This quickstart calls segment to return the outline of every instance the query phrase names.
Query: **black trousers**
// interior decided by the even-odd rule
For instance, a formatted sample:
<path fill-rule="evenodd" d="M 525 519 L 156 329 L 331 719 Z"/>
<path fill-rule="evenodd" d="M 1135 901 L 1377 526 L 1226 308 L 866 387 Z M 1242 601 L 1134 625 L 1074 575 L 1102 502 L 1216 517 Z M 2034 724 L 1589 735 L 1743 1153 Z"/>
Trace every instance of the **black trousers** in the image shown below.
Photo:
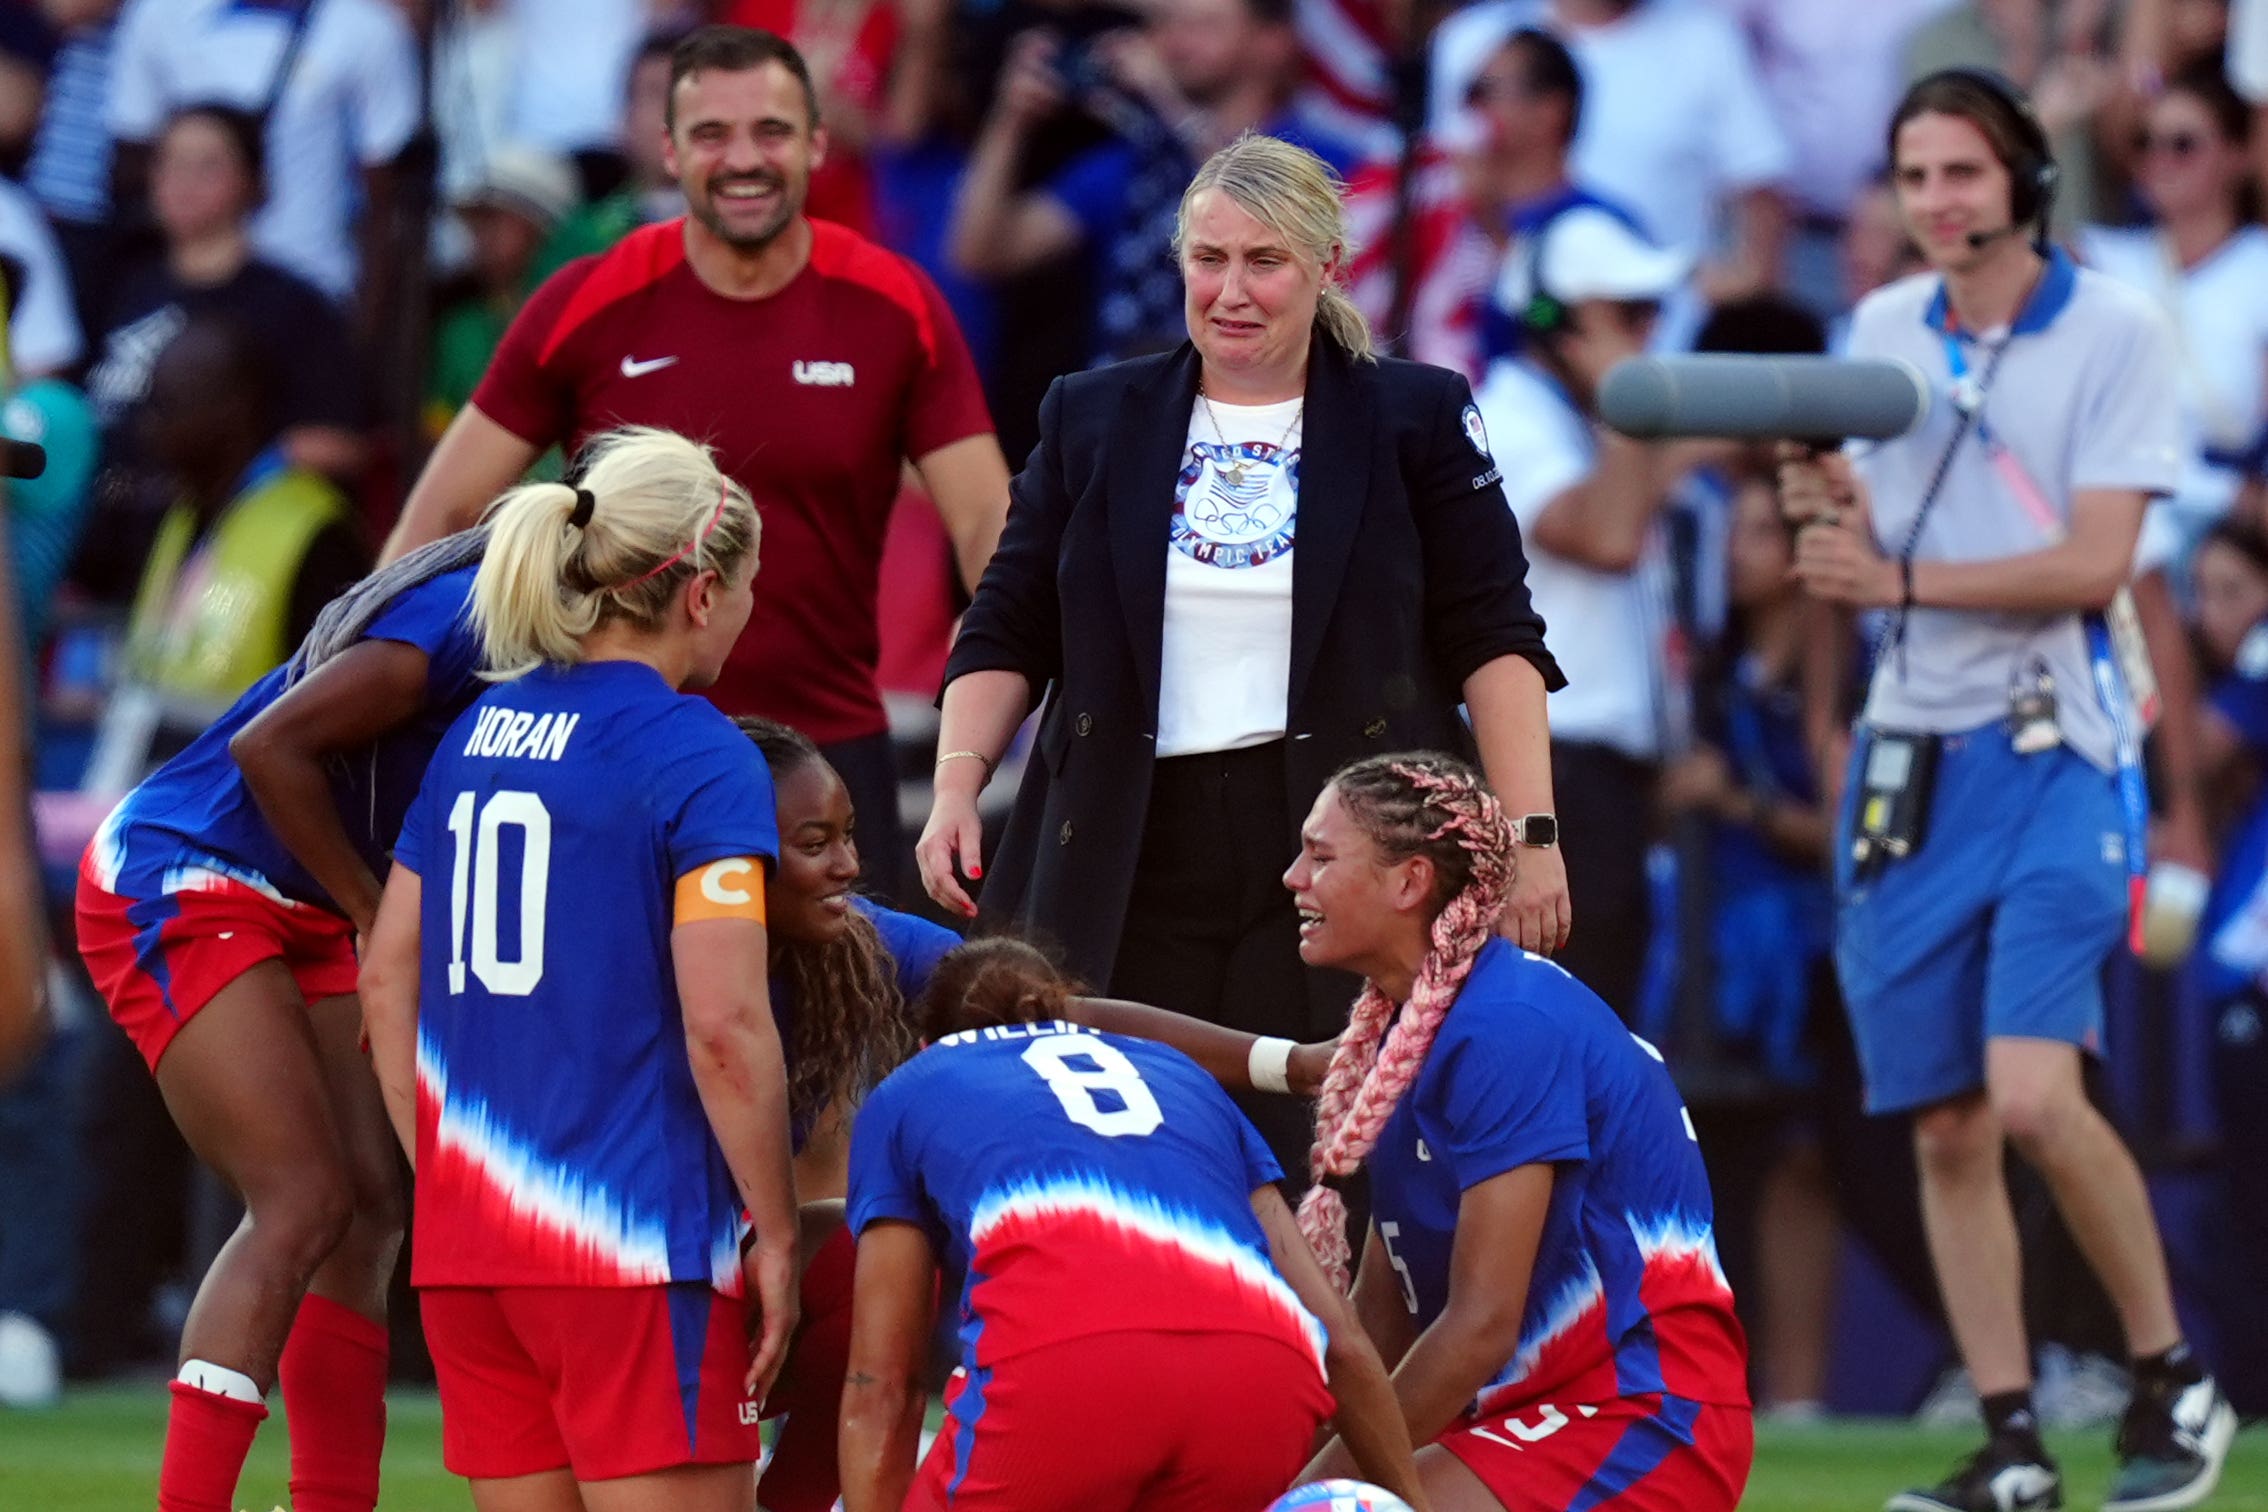
<path fill-rule="evenodd" d="M 861 889 L 884 903 L 899 907 L 900 889 L 911 856 L 899 815 L 899 784 L 894 745 L 887 732 L 822 746 L 820 750 L 844 782 L 853 806 L 862 872 Z"/>
<path fill-rule="evenodd" d="M 1157 764 L 1124 933 L 1107 988 L 1111 995 L 1147 1003 L 1248 1032 L 1304 1040 L 1328 1037 L 1343 1028 L 1358 982 L 1344 973 L 1312 971 L 1299 960 L 1297 913 L 1281 878 L 1295 857 L 1296 824 L 1286 789 L 1283 746 L 1277 742 L 1235 751 L 1161 759 Z M 1262 1094 L 1237 1099 L 1263 1134 L 1294 1188 L 1304 1188 L 1313 1129 L 1311 1105 L 1302 1099 Z"/>
<path fill-rule="evenodd" d="M 1568 944 L 1554 959 L 1607 1003 L 1628 1024 L 1635 1011 L 1650 934 L 1646 862 L 1653 831 L 1657 768 L 1608 746 L 1554 741 L 1552 752 L 1553 787 L 1574 921 Z"/>

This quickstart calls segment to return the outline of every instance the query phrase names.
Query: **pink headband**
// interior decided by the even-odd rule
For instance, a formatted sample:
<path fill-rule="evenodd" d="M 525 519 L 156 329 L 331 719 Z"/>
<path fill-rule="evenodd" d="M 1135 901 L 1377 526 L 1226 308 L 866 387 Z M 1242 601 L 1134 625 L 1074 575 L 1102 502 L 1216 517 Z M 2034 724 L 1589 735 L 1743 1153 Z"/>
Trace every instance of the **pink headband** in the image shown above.
<path fill-rule="evenodd" d="M 697 549 L 718 524 L 729 500 L 729 487 L 720 487 L 719 503 L 709 520 L 693 539 L 651 570 L 622 584 L 615 591 L 619 592 L 638 585 L 659 575 L 675 565 Z"/>

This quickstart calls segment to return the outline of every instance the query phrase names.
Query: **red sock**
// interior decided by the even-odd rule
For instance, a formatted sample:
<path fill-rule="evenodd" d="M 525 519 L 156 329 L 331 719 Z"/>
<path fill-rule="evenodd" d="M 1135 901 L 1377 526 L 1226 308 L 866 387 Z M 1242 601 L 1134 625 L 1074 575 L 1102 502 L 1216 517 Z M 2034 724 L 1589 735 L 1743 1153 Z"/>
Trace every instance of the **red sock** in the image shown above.
<path fill-rule="evenodd" d="M 233 1512 L 236 1486 L 258 1428 L 267 1415 L 266 1406 L 211 1392 L 177 1381 L 170 1386 L 172 1395 L 158 1493 L 159 1512 Z"/>
<path fill-rule="evenodd" d="M 379 1469 L 385 1430 L 385 1392 L 390 1342 L 383 1326 L 326 1297 L 310 1293 L 303 1299 L 280 1361 L 279 1374 L 291 1450 L 290 1487 L 294 1512 L 372 1512 L 380 1491 Z"/>

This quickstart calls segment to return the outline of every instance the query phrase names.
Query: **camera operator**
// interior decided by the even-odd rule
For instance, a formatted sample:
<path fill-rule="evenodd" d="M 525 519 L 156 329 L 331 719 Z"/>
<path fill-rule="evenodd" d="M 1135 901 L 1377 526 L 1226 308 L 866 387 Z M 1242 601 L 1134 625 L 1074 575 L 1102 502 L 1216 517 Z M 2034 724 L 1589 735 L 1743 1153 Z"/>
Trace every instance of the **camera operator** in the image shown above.
<path fill-rule="evenodd" d="M 1959 1349 L 1981 1398 L 1988 1442 L 1941 1485 L 1892 1497 L 1891 1512 L 2006 1512 L 2059 1505 L 2060 1475 L 2036 1431 L 2016 1235 L 2003 1168 L 2004 1139 L 2038 1169 L 2123 1323 L 2135 1375 L 2106 1512 L 2193 1506 L 2212 1490 L 2235 1428 L 2234 1414 L 2183 1338 L 2148 1197 L 2136 1161 L 2082 1091 L 2080 1054 L 2101 1051 L 2103 963 L 2122 937 L 2147 820 L 2126 671 L 2143 655 L 2117 609 L 2146 501 L 2173 488 L 2181 469 L 2171 338 L 2148 301 L 2025 236 L 2047 220 L 2057 172 L 2043 130 L 2020 95 L 1996 74 L 1954 68 L 1915 83 L 1893 115 L 1888 143 L 1899 209 L 1929 268 L 1869 296 L 1853 318 L 1851 356 L 1905 359 L 1930 375 L 1940 397 L 1923 425 L 1904 437 L 1816 460 L 1791 448 L 1781 473 L 1783 512 L 1799 529 L 1795 571 L 1814 596 L 1852 608 L 1885 610 L 1837 832 L 1837 960 L 1874 1112 L 1912 1111 L 1930 1253 Z"/>

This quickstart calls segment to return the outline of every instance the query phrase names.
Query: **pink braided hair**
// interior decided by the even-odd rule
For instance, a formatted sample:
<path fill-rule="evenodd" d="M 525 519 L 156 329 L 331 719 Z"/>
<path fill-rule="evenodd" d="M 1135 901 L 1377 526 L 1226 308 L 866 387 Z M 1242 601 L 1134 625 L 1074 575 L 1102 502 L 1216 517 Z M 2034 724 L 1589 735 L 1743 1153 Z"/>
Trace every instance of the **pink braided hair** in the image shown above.
<path fill-rule="evenodd" d="M 1297 1210 L 1301 1231 L 1337 1286 L 1348 1290 L 1352 1262 L 1343 1197 L 1328 1181 L 1357 1172 L 1420 1068 L 1481 947 L 1494 935 L 1513 876 L 1511 833 L 1499 803 L 1473 768 L 1445 755 L 1424 753 L 1369 758 L 1344 768 L 1331 780 L 1342 804 L 1389 864 L 1423 853 L 1433 860 L 1445 899 L 1430 926 L 1430 948 L 1419 968 L 1409 1001 L 1388 1032 L 1395 1006 L 1374 981 L 1364 983 L 1328 1069 L 1318 1102 L 1310 1171 L 1314 1182 Z"/>

